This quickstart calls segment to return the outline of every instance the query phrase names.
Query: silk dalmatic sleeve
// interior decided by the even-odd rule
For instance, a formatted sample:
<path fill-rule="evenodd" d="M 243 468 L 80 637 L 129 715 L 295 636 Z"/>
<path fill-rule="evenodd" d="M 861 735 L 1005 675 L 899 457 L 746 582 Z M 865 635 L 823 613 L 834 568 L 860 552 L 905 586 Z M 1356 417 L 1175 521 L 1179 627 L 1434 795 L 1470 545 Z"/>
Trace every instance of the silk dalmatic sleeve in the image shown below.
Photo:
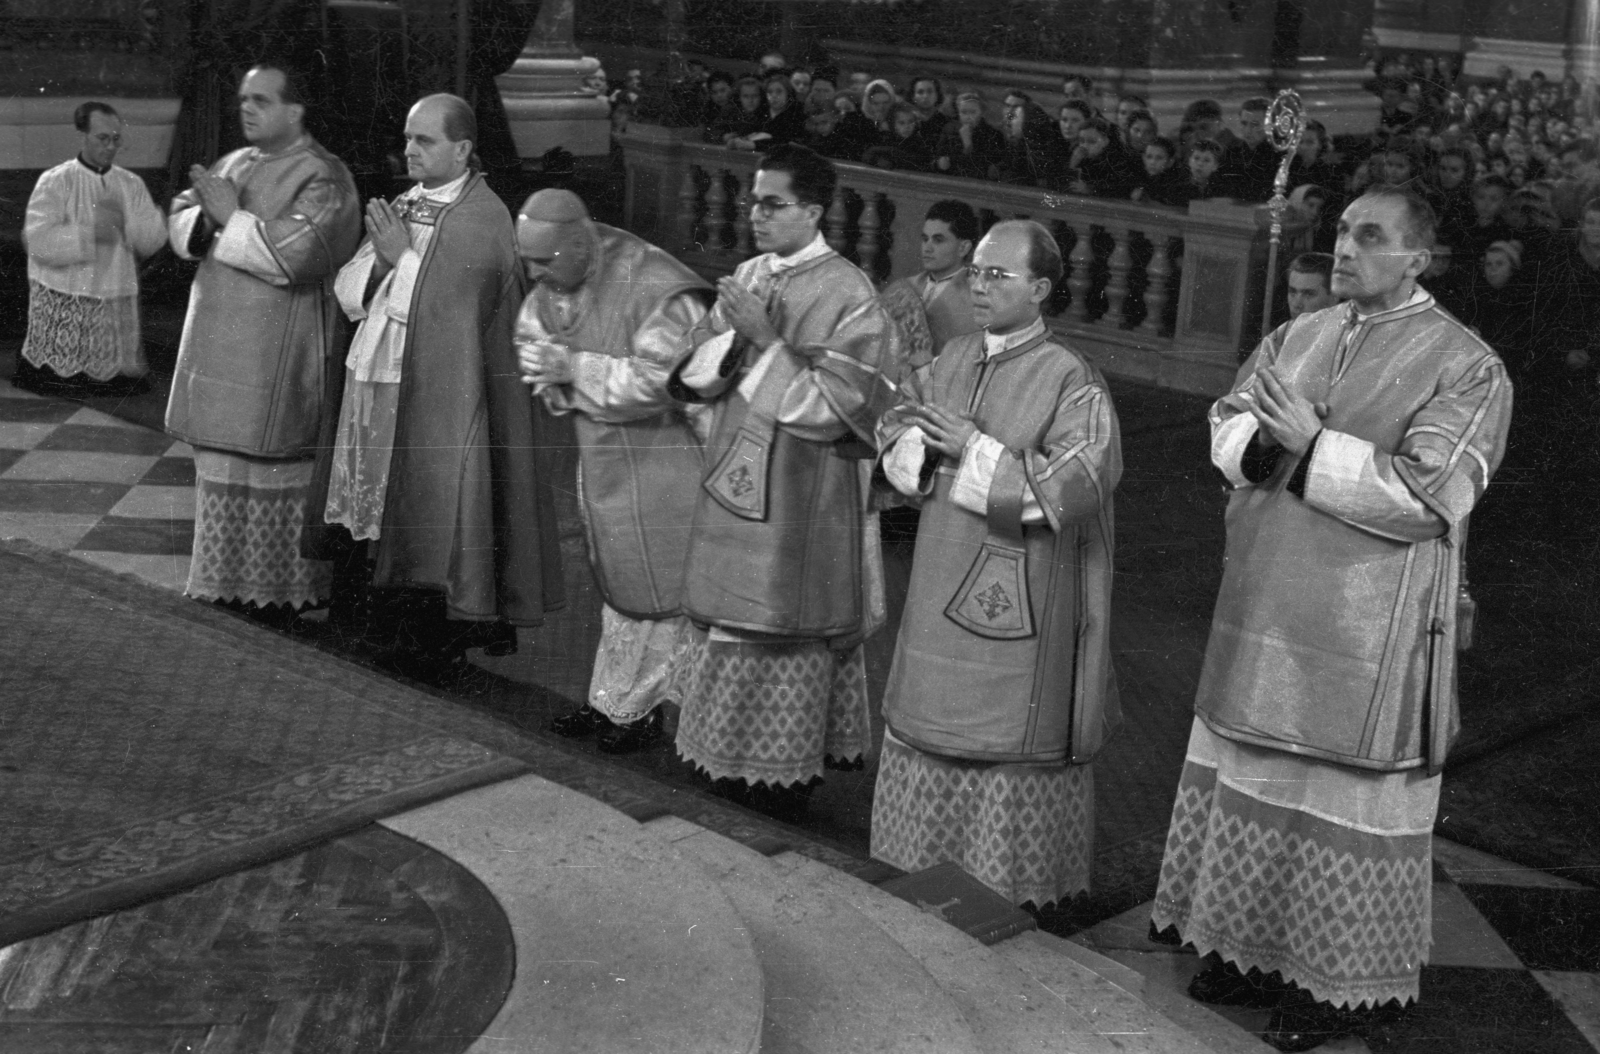
<path fill-rule="evenodd" d="M 1053 419 L 1038 449 L 1007 448 L 991 436 L 976 432 L 968 441 L 951 495 L 952 502 L 999 525 L 1015 516 L 1024 524 L 1047 524 L 1053 531 L 1101 514 L 1120 479 L 1122 468 L 1116 422 L 1109 394 L 1100 383 L 1085 379 L 1083 383 L 1064 385 Z"/>
<path fill-rule="evenodd" d="M 898 364 L 904 360 L 901 333 L 875 296 L 850 306 L 845 310 L 825 343 L 777 344 L 770 351 L 782 350 L 805 360 L 806 368 L 792 381 L 784 397 L 778 421 L 779 426 L 803 438 L 822 441 L 838 439 L 850 433 L 875 449 L 878 419 L 897 401 Z"/>
<path fill-rule="evenodd" d="M 274 285 L 287 286 L 312 282 L 334 273 L 343 262 L 338 246 L 348 246 L 347 234 L 359 228 L 359 204 L 352 192 L 333 179 L 321 175 L 306 182 L 290 206 L 278 217 L 260 217 L 241 206 L 216 234 L 212 250 L 214 259 Z M 191 188 L 174 199 L 169 226 L 170 243 L 179 255 L 191 259 L 203 254 L 201 242 L 210 223 L 199 207 L 198 195 Z"/>
<path fill-rule="evenodd" d="M 1362 438 L 1324 428 L 1309 452 L 1310 463 L 1305 477 L 1304 500 L 1313 507 L 1376 535 L 1414 543 L 1454 531 L 1481 497 L 1499 461 L 1511 414 L 1511 388 L 1500 362 L 1485 356 L 1465 375 L 1445 386 L 1414 415 L 1397 450 L 1387 451 Z"/>
<path fill-rule="evenodd" d="M 632 333 L 627 357 L 608 355 L 600 351 L 572 349 L 572 383 L 546 387 L 541 394 L 548 408 L 556 414 L 578 411 L 601 423 L 622 423 L 656 416 L 678 405 L 668 393 L 668 380 L 681 359 L 689 333 L 708 314 L 702 293 L 686 291 L 663 300 Z"/>

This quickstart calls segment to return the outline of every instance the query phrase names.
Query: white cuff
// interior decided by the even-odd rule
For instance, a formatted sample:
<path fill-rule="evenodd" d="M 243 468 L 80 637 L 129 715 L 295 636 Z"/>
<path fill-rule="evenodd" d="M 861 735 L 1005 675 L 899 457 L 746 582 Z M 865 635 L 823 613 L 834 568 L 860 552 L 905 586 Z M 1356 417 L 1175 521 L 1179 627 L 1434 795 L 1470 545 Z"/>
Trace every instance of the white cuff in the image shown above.
<path fill-rule="evenodd" d="M 1314 496 L 1316 505 L 1344 509 L 1358 509 L 1377 481 L 1373 467 L 1376 448 L 1372 443 L 1352 435 L 1324 428 L 1318 435 L 1306 476 L 1305 495 L 1309 502 Z"/>
<path fill-rule="evenodd" d="M 174 252 L 180 259 L 191 260 L 198 259 L 189 252 L 189 246 L 196 224 L 200 222 L 203 212 L 199 206 L 191 206 L 171 216 L 168 221 L 169 243 Z"/>
<path fill-rule="evenodd" d="M 420 272 L 421 256 L 413 248 L 407 248 L 397 262 L 390 277 L 390 283 L 386 303 L 386 313 L 392 318 L 404 324 L 409 322 L 409 309 L 411 305 L 415 283 Z"/>
<path fill-rule="evenodd" d="M 951 491 L 951 501 L 960 508 L 981 516 L 988 516 L 988 498 L 1000 459 L 1006 448 L 996 439 L 980 432 L 975 432 L 964 448 L 959 469 Z"/>
<path fill-rule="evenodd" d="M 1253 414 L 1246 412 L 1233 416 L 1215 428 L 1212 437 L 1212 460 L 1234 488 L 1250 486 L 1251 482 L 1242 474 L 1242 459 L 1245 451 L 1256 434 L 1259 424 Z"/>
<path fill-rule="evenodd" d="M 737 333 L 730 329 L 703 342 L 696 347 L 680 375 L 684 384 L 702 396 L 715 397 L 726 387 L 727 379 L 721 376 L 720 368 L 732 348 Z"/>
<path fill-rule="evenodd" d="M 895 489 L 905 496 L 916 497 L 921 493 L 920 476 L 927 457 L 927 450 L 924 441 L 925 434 L 921 427 L 913 425 L 897 439 L 882 459 L 886 476 Z"/>

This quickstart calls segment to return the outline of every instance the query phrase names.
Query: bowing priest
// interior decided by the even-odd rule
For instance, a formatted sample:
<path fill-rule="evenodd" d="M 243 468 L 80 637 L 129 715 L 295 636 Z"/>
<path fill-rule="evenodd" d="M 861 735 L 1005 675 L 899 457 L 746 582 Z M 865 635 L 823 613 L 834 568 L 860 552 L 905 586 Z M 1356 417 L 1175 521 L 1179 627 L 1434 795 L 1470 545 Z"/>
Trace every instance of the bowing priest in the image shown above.
<path fill-rule="evenodd" d="M 166 243 L 166 222 L 139 176 L 113 163 L 122 145 L 123 123 L 114 109 L 101 101 L 82 103 L 74 113 L 75 126 L 83 136 L 78 156 L 41 174 L 29 199 L 23 235 L 28 255 L 29 321 L 14 380 L 23 387 L 45 390 L 71 390 L 63 381 L 105 392 L 146 390 L 148 367 L 142 352 L 138 298 L 138 263 Z"/>
<path fill-rule="evenodd" d="M 801 145 L 783 144 L 763 155 L 747 204 L 757 255 L 718 283 L 719 302 L 689 336 L 693 354 L 674 373 L 671 390 L 681 401 L 710 403 L 714 414 L 684 572 L 683 612 L 711 631 L 687 682 L 676 744 L 680 754 L 721 783 L 724 791 L 781 813 L 799 811 L 827 766 L 858 767 L 871 742 L 862 641 L 885 621 L 876 515 L 867 512 L 866 493 L 878 419 L 891 403 L 900 355 L 898 330 L 881 307 L 870 279 L 828 246 L 818 229 L 838 179 L 830 161 Z"/>
<path fill-rule="evenodd" d="M 873 807 L 871 853 L 908 872 L 951 861 L 1014 903 L 1044 906 L 1088 890 L 1094 831 L 1093 759 L 1121 719 L 1109 638 L 1113 542 L 1113 493 L 1122 472 L 1118 420 L 1100 371 L 1048 332 L 1040 311 L 1063 274 L 1060 253 L 1050 232 L 1034 221 L 995 224 L 978 245 L 970 270 L 974 313 L 982 330 L 953 340 L 903 387 L 899 405 L 883 422 L 884 471 L 893 487 L 922 508 L 909 587 L 884 700 L 886 728 Z"/>
<path fill-rule="evenodd" d="M 1456 687 L 1457 610 L 1465 523 L 1503 455 L 1512 392 L 1497 354 L 1438 306 L 1416 280 L 1429 264 L 1435 221 L 1429 204 L 1409 190 L 1377 186 L 1348 205 L 1339 221 L 1331 290 L 1348 303 L 1294 318 L 1278 342 L 1264 340 L 1211 411 L 1211 458 L 1233 487 L 1227 517 L 1226 564 L 1197 694 L 1193 725 L 1152 915 L 1155 935 L 1193 943 L 1211 962 L 1191 983 L 1190 995 L 1211 1003 L 1273 1007 L 1265 1039 L 1280 1050 L 1305 1050 L 1368 1025 L 1375 1008 L 1414 1001 L 1431 940 L 1431 835 L 1440 796 L 1440 771 L 1459 726 Z"/>
<path fill-rule="evenodd" d="M 375 198 L 366 207 L 367 238 L 336 278 L 339 303 L 358 327 L 345 360 L 345 382 L 328 474 L 325 521 L 342 526 L 371 554 L 371 600 L 391 644 L 390 659 L 410 672 L 431 677 L 460 667 L 468 647 L 483 646 L 500 655 L 516 650 L 515 626 L 534 625 L 563 601 L 558 542 L 548 481 L 537 458 L 536 413 L 517 371 L 511 336 L 525 287 L 510 214 L 473 163 L 477 127 L 470 105 L 454 95 L 434 94 L 413 105 L 405 125 L 407 171 L 418 182 L 391 203 Z"/>
<path fill-rule="evenodd" d="M 305 107 L 296 74 L 265 63 L 246 72 L 239 89 L 240 121 L 247 145 L 207 167 L 191 167 L 192 187 L 174 198 L 168 221 L 169 242 L 180 257 L 198 261 L 165 418 L 167 433 L 195 447 L 196 505 L 193 552 L 185 593 L 193 597 L 241 604 L 263 617 L 287 622 L 298 608 L 326 601 L 331 588 L 331 565 L 301 556 L 300 538 L 308 510 L 320 422 L 329 400 L 325 366 L 339 321 L 332 279 L 360 242 L 360 204 L 348 169 L 304 131 Z"/>
<path fill-rule="evenodd" d="M 596 732 L 601 751 L 627 754 L 659 739 L 663 728 L 662 702 L 676 702 L 685 658 L 695 655 L 696 629 L 681 613 L 683 568 L 698 486 L 703 473 L 701 428 L 709 424 L 704 406 L 685 407 L 667 393 L 669 375 L 682 357 L 687 335 L 705 316 L 713 295 L 707 283 L 667 253 L 629 233 L 592 220 L 583 201 L 570 191 L 546 188 L 529 197 L 517 221 L 518 249 L 533 285 L 519 313 L 516 338 L 522 375 L 553 415 L 573 415 L 579 455 L 579 508 L 586 525 L 591 568 L 603 599 L 601 631 L 587 702 L 551 724 L 556 733 L 576 737 Z"/>

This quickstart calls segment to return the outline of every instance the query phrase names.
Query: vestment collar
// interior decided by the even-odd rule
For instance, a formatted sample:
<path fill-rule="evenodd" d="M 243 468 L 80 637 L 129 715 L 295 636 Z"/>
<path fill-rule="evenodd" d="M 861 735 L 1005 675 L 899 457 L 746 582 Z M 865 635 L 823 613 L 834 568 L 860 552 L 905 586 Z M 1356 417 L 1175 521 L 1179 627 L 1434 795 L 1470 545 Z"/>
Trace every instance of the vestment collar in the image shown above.
<path fill-rule="evenodd" d="M 76 159 L 83 167 L 102 177 L 108 174 L 113 165 L 106 165 L 103 168 L 95 165 L 87 160 L 80 154 Z"/>
<path fill-rule="evenodd" d="M 801 249 L 787 256 L 780 256 L 770 253 L 763 257 L 761 262 L 764 269 L 769 273 L 774 274 L 797 268 L 818 259 L 832 251 L 820 230 L 811 242 Z"/>
<path fill-rule="evenodd" d="M 427 189 L 419 182 L 405 192 L 403 197 L 413 201 L 425 197 L 431 201 L 440 204 L 447 204 L 455 200 L 462 192 L 468 180 L 474 173 L 469 169 L 460 176 L 439 187 Z"/>
<path fill-rule="evenodd" d="M 1406 302 L 1394 308 L 1365 315 L 1359 311 L 1353 301 L 1348 303 L 1346 325 L 1366 324 L 1370 325 L 1393 321 L 1420 312 L 1433 304 L 1433 297 L 1422 286 L 1418 285 Z"/>
<path fill-rule="evenodd" d="M 1045 333 L 1045 325 L 1041 316 L 1027 327 L 1007 334 L 992 334 L 985 330 L 983 338 L 985 359 L 992 359 L 1004 353 L 1041 339 Z"/>

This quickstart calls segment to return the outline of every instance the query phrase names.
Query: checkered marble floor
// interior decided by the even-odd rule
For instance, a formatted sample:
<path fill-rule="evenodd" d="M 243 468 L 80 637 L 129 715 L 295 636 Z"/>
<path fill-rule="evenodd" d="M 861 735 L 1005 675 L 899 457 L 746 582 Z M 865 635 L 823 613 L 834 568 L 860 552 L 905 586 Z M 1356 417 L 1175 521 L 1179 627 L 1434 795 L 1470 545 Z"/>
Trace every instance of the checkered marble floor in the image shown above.
<path fill-rule="evenodd" d="M 163 587 L 181 590 L 188 575 L 195 505 L 192 449 L 162 434 L 71 402 L 37 396 L 0 381 L 0 536 L 29 540 Z"/>
<path fill-rule="evenodd" d="M 1366 1041 L 1351 1038 L 1325 1047 L 1330 1052 L 1505 1054 L 1587 1054 L 1600 1049 L 1600 891 L 1435 838 L 1434 949 L 1422 978 L 1422 1002 L 1402 1023 Z M 162 587 L 181 591 L 189 569 L 195 501 L 192 450 L 158 432 L 67 401 L 38 397 L 0 380 L 0 537 L 23 538 Z M 1181 993 L 1200 966 L 1194 955 L 1147 942 L 1148 903 L 1074 937 L 1143 975 L 1143 984 Z M 1266 1012 L 1226 1010 L 1224 1014 L 1251 1031 L 1265 1028 Z"/>

